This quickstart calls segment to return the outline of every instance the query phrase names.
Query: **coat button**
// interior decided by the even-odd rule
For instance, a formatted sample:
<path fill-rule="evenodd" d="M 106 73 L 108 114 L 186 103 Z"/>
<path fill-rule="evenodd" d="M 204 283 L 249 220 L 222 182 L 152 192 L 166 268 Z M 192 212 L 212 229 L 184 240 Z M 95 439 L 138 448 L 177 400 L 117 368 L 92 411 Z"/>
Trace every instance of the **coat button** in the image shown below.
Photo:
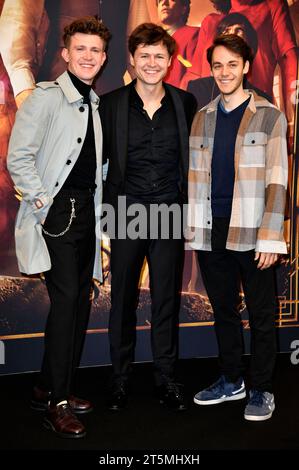
<path fill-rule="evenodd" d="M 78 143 L 81 143 L 82 141 L 83 140 L 79 137 L 77 140 Z"/>
<path fill-rule="evenodd" d="M 84 106 L 80 106 L 79 109 L 80 112 L 84 112 L 85 110 Z"/>
<path fill-rule="evenodd" d="M 251 143 L 254 144 L 255 144 L 255 140 L 252 140 Z"/>
<path fill-rule="evenodd" d="M 71 160 L 69 158 L 66 163 L 68 165 L 70 165 L 71 164 Z"/>

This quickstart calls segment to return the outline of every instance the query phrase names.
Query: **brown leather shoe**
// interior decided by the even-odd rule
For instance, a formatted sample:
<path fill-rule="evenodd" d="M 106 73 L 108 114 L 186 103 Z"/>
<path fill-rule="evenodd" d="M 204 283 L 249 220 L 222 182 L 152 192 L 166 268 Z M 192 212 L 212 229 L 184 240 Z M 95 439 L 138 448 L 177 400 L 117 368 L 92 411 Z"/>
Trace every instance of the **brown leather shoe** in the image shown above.
<path fill-rule="evenodd" d="M 43 390 L 36 386 L 33 388 L 33 392 L 31 402 L 31 408 L 38 411 L 46 411 L 48 407 L 49 402 L 51 398 L 51 392 Z M 93 409 L 92 403 L 87 400 L 81 399 L 72 395 L 71 395 L 68 400 L 70 406 L 73 412 L 79 414 L 90 413 Z"/>
<path fill-rule="evenodd" d="M 90 412 L 93 410 L 93 406 L 91 402 L 87 400 L 83 399 L 81 399 L 72 395 L 68 398 L 68 400 L 69 404 L 73 412 L 77 414 L 85 414 Z"/>
<path fill-rule="evenodd" d="M 50 405 L 47 409 L 43 424 L 48 429 L 54 432 L 59 436 L 65 438 L 81 438 L 86 435 L 86 431 L 84 426 L 77 418 L 73 412 L 69 404 L 67 402 L 66 404 L 56 405 Z"/>

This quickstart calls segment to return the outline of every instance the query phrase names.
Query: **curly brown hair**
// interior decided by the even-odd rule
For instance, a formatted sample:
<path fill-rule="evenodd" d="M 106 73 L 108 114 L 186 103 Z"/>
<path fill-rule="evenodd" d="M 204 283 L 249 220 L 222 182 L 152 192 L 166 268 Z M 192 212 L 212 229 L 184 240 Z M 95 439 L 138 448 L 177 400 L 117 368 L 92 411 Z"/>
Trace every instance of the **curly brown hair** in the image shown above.
<path fill-rule="evenodd" d="M 111 36 L 110 32 L 101 19 L 100 19 L 95 16 L 85 16 L 77 19 L 70 24 L 64 27 L 63 41 L 66 48 L 69 48 L 71 38 L 75 33 L 91 34 L 99 36 L 103 41 L 105 50 L 109 40 Z"/>

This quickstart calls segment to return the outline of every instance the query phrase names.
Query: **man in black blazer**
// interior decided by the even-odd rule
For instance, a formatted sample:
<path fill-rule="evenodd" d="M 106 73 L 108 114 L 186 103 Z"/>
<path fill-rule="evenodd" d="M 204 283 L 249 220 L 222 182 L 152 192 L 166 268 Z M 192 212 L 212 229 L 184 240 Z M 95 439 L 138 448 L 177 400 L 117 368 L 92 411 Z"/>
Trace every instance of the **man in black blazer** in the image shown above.
<path fill-rule="evenodd" d="M 110 351 L 113 369 L 113 382 L 109 402 L 109 409 L 118 410 L 126 406 L 128 395 L 128 379 L 134 355 L 136 332 L 136 311 L 139 279 L 145 257 L 148 261 L 152 304 L 151 337 L 155 381 L 160 402 L 173 409 L 184 410 L 185 406 L 182 391 L 175 381 L 175 369 L 177 358 L 178 342 L 177 335 L 180 292 L 184 252 L 183 236 L 175 234 L 175 221 L 170 216 L 170 234 L 164 239 L 161 219 L 149 220 L 152 206 L 164 203 L 168 209 L 173 203 L 179 210 L 181 223 L 181 209 L 187 193 L 188 155 L 189 133 L 196 108 L 196 100 L 191 94 L 164 83 L 162 79 L 166 76 L 176 45 L 174 40 L 163 28 L 151 23 L 145 23 L 138 26 L 132 33 L 129 39 L 130 61 L 135 70 L 136 79 L 130 84 L 101 97 L 100 110 L 104 139 L 103 158 L 108 160 L 108 172 L 104 192 L 104 203 L 109 204 L 117 211 L 120 198 L 125 201 L 128 210 L 138 207 L 145 216 L 138 237 L 130 236 L 129 229 L 133 216 L 120 214 L 116 219 L 116 236 L 111 236 L 111 308 L 109 326 Z M 126 236 L 120 235 L 125 225 Z M 151 229 L 159 233 L 153 236 Z"/>

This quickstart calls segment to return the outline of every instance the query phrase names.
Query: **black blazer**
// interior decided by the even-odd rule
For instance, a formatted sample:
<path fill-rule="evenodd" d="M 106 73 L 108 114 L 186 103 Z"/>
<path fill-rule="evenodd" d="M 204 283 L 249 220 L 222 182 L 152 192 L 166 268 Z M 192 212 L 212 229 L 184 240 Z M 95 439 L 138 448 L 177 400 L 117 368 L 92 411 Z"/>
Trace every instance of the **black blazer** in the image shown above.
<path fill-rule="evenodd" d="M 106 181 L 104 184 L 104 190 L 103 201 L 116 207 L 117 196 L 124 194 L 125 179 L 128 148 L 128 133 L 129 99 L 131 87 L 135 85 L 135 80 L 128 85 L 101 96 L 99 109 L 103 131 L 103 163 L 109 160 L 108 172 Z M 180 173 L 181 175 L 180 188 L 183 198 L 187 196 L 187 184 L 189 161 L 189 135 L 194 115 L 197 107 L 196 100 L 193 95 L 180 89 L 164 83 L 165 88 L 169 91 L 173 103 L 177 118 L 180 144 Z"/>

